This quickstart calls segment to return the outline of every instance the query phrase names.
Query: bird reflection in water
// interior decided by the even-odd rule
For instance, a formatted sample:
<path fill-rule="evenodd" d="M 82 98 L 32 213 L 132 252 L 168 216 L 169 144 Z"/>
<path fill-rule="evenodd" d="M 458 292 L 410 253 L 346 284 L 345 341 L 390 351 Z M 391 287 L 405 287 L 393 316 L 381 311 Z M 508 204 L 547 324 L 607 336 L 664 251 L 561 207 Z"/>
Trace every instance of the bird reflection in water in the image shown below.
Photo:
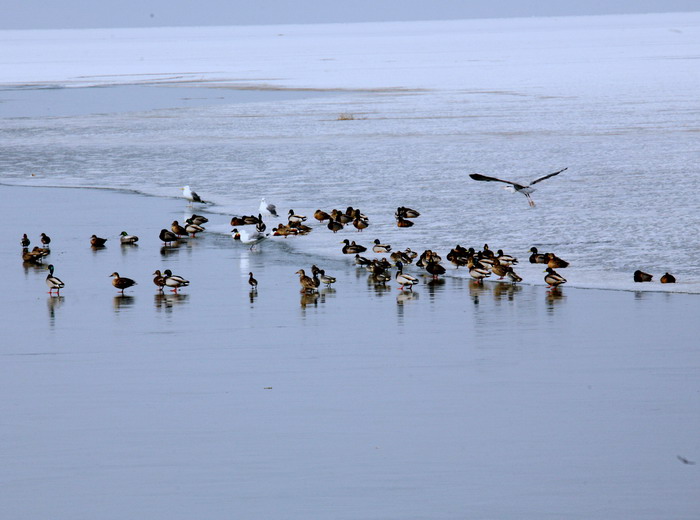
<path fill-rule="evenodd" d="M 500 301 L 506 299 L 509 301 L 513 301 L 515 294 L 522 290 L 520 286 L 510 283 L 496 283 L 493 292 L 495 300 Z"/>
<path fill-rule="evenodd" d="M 557 305 L 566 298 L 561 288 L 556 287 L 546 291 L 546 304 L 548 312 L 553 312 L 555 305 Z"/>
<path fill-rule="evenodd" d="M 159 292 L 154 295 L 154 304 L 156 309 L 170 311 L 174 306 L 186 303 L 189 297 L 189 294 L 183 293 L 165 293 Z"/>
<path fill-rule="evenodd" d="M 113 297 L 113 302 L 114 310 L 116 311 L 125 310 L 133 306 L 135 299 L 133 296 L 123 294 L 119 294 Z"/>
<path fill-rule="evenodd" d="M 481 297 L 491 292 L 491 283 L 487 284 L 474 280 L 470 280 L 468 285 L 470 297 L 475 305 L 479 305 Z"/>
<path fill-rule="evenodd" d="M 304 309 L 310 305 L 317 306 L 319 299 L 323 302 L 324 298 L 317 292 L 309 293 L 305 292 L 301 294 L 300 301 L 301 308 Z"/>
<path fill-rule="evenodd" d="M 64 297 L 59 295 L 54 294 L 47 297 L 47 306 L 49 314 L 49 323 L 51 327 L 55 327 L 55 317 L 56 311 L 61 305 L 64 301 Z"/>
<path fill-rule="evenodd" d="M 428 290 L 429 297 L 431 301 L 435 300 L 436 293 L 440 293 L 444 289 L 445 283 L 445 278 L 429 278 L 425 284 Z"/>
<path fill-rule="evenodd" d="M 174 242 L 170 245 L 165 246 L 161 246 L 160 250 L 160 254 L 163 256 L 167 256 L 179 252 L 179 248 L 180 246 L 179 242 Z"/>

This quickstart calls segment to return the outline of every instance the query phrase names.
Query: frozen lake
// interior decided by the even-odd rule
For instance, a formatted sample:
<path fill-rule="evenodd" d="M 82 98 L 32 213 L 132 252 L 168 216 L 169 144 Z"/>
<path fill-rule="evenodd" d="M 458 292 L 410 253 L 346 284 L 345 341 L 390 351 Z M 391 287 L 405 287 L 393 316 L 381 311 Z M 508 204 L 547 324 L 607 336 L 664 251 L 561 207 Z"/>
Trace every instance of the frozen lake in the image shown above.
<path fill-rule="evenodd" d="M 696 321 L 700 283 L 697 210 L 700 56 L 700 14 L 313 26 L 0 32 L 0 196 L 4 337 L 0 366 L 2 431 L 0 501 L 13 518 L 300 518 L 369 519 L 546 518 L 695 519 L 700 508 L 698 468 L 677 458 L 698 461 L 700 354 Z M 339 249 L 345 237 L 368 245 L 376 237 L 398 249 L 435 249 L 443 256 L 455 245 L 500 248 L 521 258 L 522 285 L 471 282 L 466 271 L 449 268 L 442 284 L 419 283 L 414 295 L 374 287 Z M 256 213 L 261 197 L 310 217 L 315 209 L 358 207 L 371 218 L 368 230 L 331 233 L 321 225 L 306 237 L 272 240 L 253 254 L 230 239 L 230 215 Z M 22 265 L 18 241 L 27 232 L 36 245 L 40 231 L 53 236 L 51 262 L 67 285 L 60 298 L 46 295 L 46 269 Z M 207 234 L 163 253 L 157 231 L 193 211 L 208 215 Z M 546 291 L 541 267 L 527 264 L 527 250 L 534 245 L 570 260 L 566 287 Z M 473 171 L 524 182 L 564 167 L 569 170 L 539 185 L 532 210 L 523 197 L 468 178 Z M 319 264 L 339 279 L 336 287 L 309 301 L 299 295 L 295 270 Z M 181 295 L 156 295 L 151 272 L 168 267 L 193 281 Z M 411 229 L 397 229 L 392 212 L 404 204 L 422 212 Z M 118 297 L 107 276 L 115 270 L 140 282 Z M 179 195 L 187 183 L 213 204 L 189 209 Z M 123 230 L 142 236 L 138 248 L 119 247 L 116 236 Z M 656 275 L 653 284 L 634 284 L 630 274 L 638 268 Z M 107 249 L 93 252 L 87 244 L 91 234 L 109 237 Z M 248 294 L 247 272 L 261 280 L 258 295 Z M 662 286 L 655 280 L 668 270 L 680 283 Z"/>

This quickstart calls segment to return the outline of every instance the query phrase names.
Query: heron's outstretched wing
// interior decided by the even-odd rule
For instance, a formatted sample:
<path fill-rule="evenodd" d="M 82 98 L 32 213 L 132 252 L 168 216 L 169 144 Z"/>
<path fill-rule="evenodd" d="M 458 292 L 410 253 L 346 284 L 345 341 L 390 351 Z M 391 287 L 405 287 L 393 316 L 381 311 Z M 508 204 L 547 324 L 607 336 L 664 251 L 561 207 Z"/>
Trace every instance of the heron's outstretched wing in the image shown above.
<path fill-rule="evenodd" d="M 510 181 L 500 179 L 483 175 L 476 173 L 468 175 L 473 179 L 479 181 L 491 181 L 500 182 L 512 185 L 516 190 L 524 188 L 524 186 L 520 184 Z"/>
<path fill-rule="evenodd" d="M 568 169 L 568 167 L 567 167 L 563 169 L 539 178 L 531 182 L 530 185 L 533 185 L 541 181 L 545 180 L 558 174 Z"/>

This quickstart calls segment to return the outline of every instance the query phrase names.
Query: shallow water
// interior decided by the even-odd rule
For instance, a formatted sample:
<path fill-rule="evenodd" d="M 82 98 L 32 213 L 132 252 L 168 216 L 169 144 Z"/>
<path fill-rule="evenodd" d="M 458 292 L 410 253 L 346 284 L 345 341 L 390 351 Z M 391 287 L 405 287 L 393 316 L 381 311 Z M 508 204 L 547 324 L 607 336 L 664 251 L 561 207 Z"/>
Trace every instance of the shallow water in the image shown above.
<path fill-rule="evenodd" d="M 150 518 L 309 518 L 558 518 L 695 518 L 699 473 L 676 457 L 698 460 L 698 358 L 695 295 L 589 290 L 566 287 L 552 293 L 543 287 L 487 282 L 482 286 L 454 276 L 431 286 L 423 279 L 412 294 L 367 284 L 367 273 L 340 259 L 328 260 L 301 252 L 287 240 L 267 241 L 254 253 L 225 236 L 208 233 L 164 252 L 157 237 L 159 229 L 189 210 L 183 201 L 109 191 L 0 187 L 6 232 L 0 238 L 0 264 L 4 276 L 1 416 L 5 425 L 0 477 L 4 508 L 15 518 L 120 518 L 146 515 Z M 66 285 L 59 298 L 46 295 L 45 270 L 21 265 L 18 240 L 23 231 L 35 242 L 42 230 L 52 237 L 51 261 Z M 301 296 L 295 271 L 318 262 L 339 280 L 335 287 L 308 301 Z M 167 267 L 193 282 L 179 294 L 157 295 L 150 273 Z M 121 298 L 107 277 L 114 270 L 139 282 Z M 116 236 L 123 230 L 142 236 L 137 247 L 119 246 Z M 106 249 L 92 250 L 88 241 L 92 232 L 109 238 Z M 261 283 L 257 295 L 249 294 L 247 272 L 252 271 Z"/>

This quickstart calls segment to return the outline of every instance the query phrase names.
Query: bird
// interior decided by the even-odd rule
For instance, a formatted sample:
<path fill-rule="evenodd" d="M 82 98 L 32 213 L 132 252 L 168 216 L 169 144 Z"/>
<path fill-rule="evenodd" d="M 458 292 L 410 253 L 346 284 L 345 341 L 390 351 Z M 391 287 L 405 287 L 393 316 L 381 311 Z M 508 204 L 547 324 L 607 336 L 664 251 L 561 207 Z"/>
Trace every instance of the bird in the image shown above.
<path fill-rule="evenodd" d="M 178 288 L 187 286 L 191 283 L 182 277 L 181 276 L 173 275 L 171 269 L 166 269 L 163 273 L 164 281 L 166 286 L 173 288 L 173 292 L 177 293 Z"/>
<path fill-rule="evenodd" d="M 511 265 L 512 264 L 517 264 L 518 262 L 517 258 L 513 257 L 514 256 L 504 254 L 503 250 L 498 248 L 496 258 L 498 259 L 501 264 Z"/>
<path fill-rule="evenodd" d="M 48 248 L 51 241 L 51 238 L 44 233 L 41 233 L 40 238 L 40 240 L 44 247 Z"/>
<path fill-rule="evenodd" d="M 304 270 L 300 269 L 294 274 L 299 274 L 299 281 L 302 288 L 301 293 L 309 292 L 316 292 L 316 285 L 313 279 L 307 275 L 306 275 Z"/>
<path fill-rule="evenodd" d="M 26 233 L 22 235 L 21 242 L 21 246 L 24 248 L 28 248 L 31 242 Z"/>
<path fill-rule="evenodd" d="M 23 248 L 22 257 L 23 261 L 32 264 L 41 264 L 44 257 L 48 255 L 48 253 L 45 248 L 34 247 L 31 252 L 26 249 L 28 248 Z"/>
<path fill-rule="evenodd" d="M 51 294 L 54 289 L 56 290 L 58 295 L 60 293 L 60 289 L 66 285 L 60 279 L 54 276 L 54 265 L 50 265 L 46 268 L 50 271 L 46 278 L 46 284 L 50 289 L 49 294 Z"/>
<path fill-rule="evenodd" d="M 337 220 L 331 219 L 329 219 L 329 221 L 326 227 L 334 233 L 343 229 L 343 224 Z"/>
<path fill-rule="evenodd" d="M 412 286 L 418 284 L 418 279 L 410 275 L 403 273 L 403 265 L 401 261 L 396 262 L 397 272 L 396 270 L 395 279 L 400 285 L 399 289 L 405 290 L 406 285 L 411 292 L 412 290 Z"/>
<path fill-rule="evenodd" d="M 255 225 L 256 227 L 256 231 L 262 233 L 267 230 L 266 229 L 267 225 L 263 222 L 262 215 L 258 214 L 260 215 L 258 216 L 259 222 Z"/>
<path fill-rule="evenodd" d="M 209 222 L 209 219 L 203 216 L 194 214 L 187 221 L 189 222 L 191 219 L 191 222 L 200 226 Z"/>
<path fill-rule="evenodd" d="M 672 275 L 668 273 L 666 273 L 660 278 L 660 282 L 664 284 L 667 283 L 676 283 L 676 278 Z"/>
<path fill-rule="evenodd" d="M 258 281 L 253 277 L 253 273 L 249 271 L 249 277 L 248 282 L 251 287 L 252 292 L 253 291 L 257 291 Z"/>
<path fill-rule="evenodd" d="M 508 266 L 508 271 L 506 275 L 511 281 L 514 284 L 520 282 L 522 282 L 522 278 L 518 275 L 515 272 L 511 266 Z"/>
<path fill-rule="evenodd" d="M 155 275 L 153 282 L 156 286 L 157 287 L 159 292 L 162 292 L 165 285 L 165 278 L 162 274 L 160 270 L 157 270 L 152 274 Z"/>
<path fill-rule="evenodd" d="M 499 277 L 498 280 L 502 280 L 508 273 L 509 266 L 506 264 L 498 261 L 492 265 L 491 268 L 492 273 Z"/>
<path fill-rule="evenodd" d="M 378 253 L 387 253 L 391 252 L 391 246 L 388 244 L 381 244 L 379 239 L 375 239 L 374 241 L 374 245 L 372 248 L 373 252 Z"/>
<path fill-rule="evenodd" d="M 372 262 L 372 261 L 365 257 L 358 255 L 360 254 L 355 254 L 355 264 L 359 266 L 367 266 L 373 263 Z"/>
<path fill-rule="evenodd" d="M 472 264 L 469 268 L 469 275 L 480 283 L 483 283 L 483 279 L 490 276 L 491 272 L 480 265 L 477 261 Z"/>
<path fill-rule="evenodd" d="M 366 251 L 365 247 L 361 245 L 355 244 L 355 242 L 350 243 L 349 239 L 346 239 L 340 243 L 345 244 L 342 249 L 342 254 L 356 254 L 361 253 Z"/>
<path fill-rule="evenodd" d="M 123 244 L 135 244 L 139 239 L 138 237 L 133 235 L 129 235 L 126 231 L 122 231 L 120 235 L 120 243 Z"/>
<path fill-rule="evenodd" d="M 536 179 L 526 186 L 512 181 L 504 180 L 476 173 L 468 175 L 474 180 L 479 181 L 490 181 L 505 183 L 515 192 L 522 193 L 527 199 L 530 206 L 534 208 L 535 204 L 530 195 L 536 189 L 531 187 L 535 184 L 559 174 L 568 169 L 565 168 Z"/>
<path fill-rule="evenodd" d="M 548 287 L 556 287 L 563 284 L 567 282 L 567 280 L 556 272 L 553 268 L 547 267 L 544 272 L 547 273 L 544 278 L 544 280 L 548 285 Z"/>
<path fill-rule="evenodd" d="M 179 237 L 174 233 L 165 229 L 161 229 L 159 236 L 159 239 L 167 245 L 167 244 L 178 241 Z"/>
<path fill-rule="evenodd" d="M 534 264 L 538 263 L 543 264 L 548 263 L 548 259 L 547 254 L 538 253 L 538 249 L 533 246 L 530 250 L 531 254 L 529 258 L 529 262 Z"/>
<path fill-rule="evenodd" d="M 413 221 L 407 220 L 401 216 L 397 216 L 396 219 L 398 228 L 399 227 L 410 227 L 414 225 Z"/>
<path fill-rule="evenodd" d="M 185 228 L 179 224 L 177 220 L 174 220 L 171 225 L 171 230 L 175 235 L 187 237 L 189 236 L 189 234 Z"/>
<path fill-rule="evenodd" d="M 278 217 L 275 204 L 268 204 L 264 197 L 261 200 L 259 207 L 259 213 L 267 216 Z"/>
<path fill-rule="evenodd" d="M 194 222 L 191 218 L 184 221 L 186 222 L 185 231 L 189 233 L 191 237 L 195 237 L 197 232 L 202 232 L 206 229 L 200 225 L 194 223 Z"/>
<path fill-rule="evenodd" d="M 269 233 L 267 234 L 259 231 L 249 232 L 245 229 L 243 229 L 238 232 L 240 242 L 247 245 L 250 245 L 250 249 L 253 250 L 256 245 L 269 237 Z"/>
<path fill-rule="evenodd" d="M 320 222 L 331 219 L 330 215 L 320 209 L 317 209 L 314 213 L 314 218 Z"/>
<path fill-rule="evenodd" d="M 134 280 L 126 277 L 120 277 L 118 273 L 115 272 L 108 276 L 113 277 L 112 284 L 113 286 L 121 291 L 122 295 L 125 289 L 138 284 Z"/>
<path fill-rule="evenodd" d="M 552 253 L 547 253 L 547 263 L 548 267 L 555 268 L 565 268 L 569 266 L 569 262 L 566 261 L 558 257 Z"/>
<path fill-rule="evenodd" d="M 288 213 L 288 222 L 291 223 L 300 223 L 306 220 L 306 216 L 298 215 L 295 214 L 293 209 L 290 209 Z"/>
<path fill-rule="evenodd" d="M 201 198 L 196 192 L 192 191 L 189 185 L 185 186 L 180 189 L 183 191 L 183 195 L 188 201 L 192 202 L 205 203 Z"/>
<path fill-rule="evenodd" d="M 398 219 L 399 216 L 405 218 L 416 218 L 420 216 L 419 212 L 413 209 L 406 207 L 398 207 L 396 213 L 395 211 L 395 215 Z"/>
<path fill-rule="evenodd" d="M 653 279 L 653 275 L 640 271 L 642 270 L 638 270 L 633 273 L 633 276 L 634 282 L 649 282 Z"/>
<path fill-rule="evenodd" d="M 443 275 L 446 271 L 445 267 L 439 263 L 431 260 L 427 262 L 425 268 L 428 273 L 432 275 L 433 279 L 437 279 L 439 275 Z"/>
<path fill-rule="evenodd" d="M 677 454 L 677 459 L 684 464 L 690 465 L 694 465 L 697 463 L 694 461 L 692 461 L 682 456 L 678 455 Z"/>
<path fill-rule="evenodd" d="M 367 228 L 369 226 L 369 222 L 367 220 L 359 218 L 357 218 L 353 220 L 353 226 L 360 232 Z"/>
<path fill-rule="evenodd" d="M 328 287 L 329 287 L 334 283 L 336 282 L 336 278 L 326 274 L 324 270 L 319 270 L 320 278 L 320 282 L 324 284 Z"/>
<path fill-rule="evenodd" d="M 95 248 L 99 248 L 104 247 L 107 240 L 106 238 L 100 238 L 93 234 L 91 237 L 90 242 L 91 246 Z"/>

